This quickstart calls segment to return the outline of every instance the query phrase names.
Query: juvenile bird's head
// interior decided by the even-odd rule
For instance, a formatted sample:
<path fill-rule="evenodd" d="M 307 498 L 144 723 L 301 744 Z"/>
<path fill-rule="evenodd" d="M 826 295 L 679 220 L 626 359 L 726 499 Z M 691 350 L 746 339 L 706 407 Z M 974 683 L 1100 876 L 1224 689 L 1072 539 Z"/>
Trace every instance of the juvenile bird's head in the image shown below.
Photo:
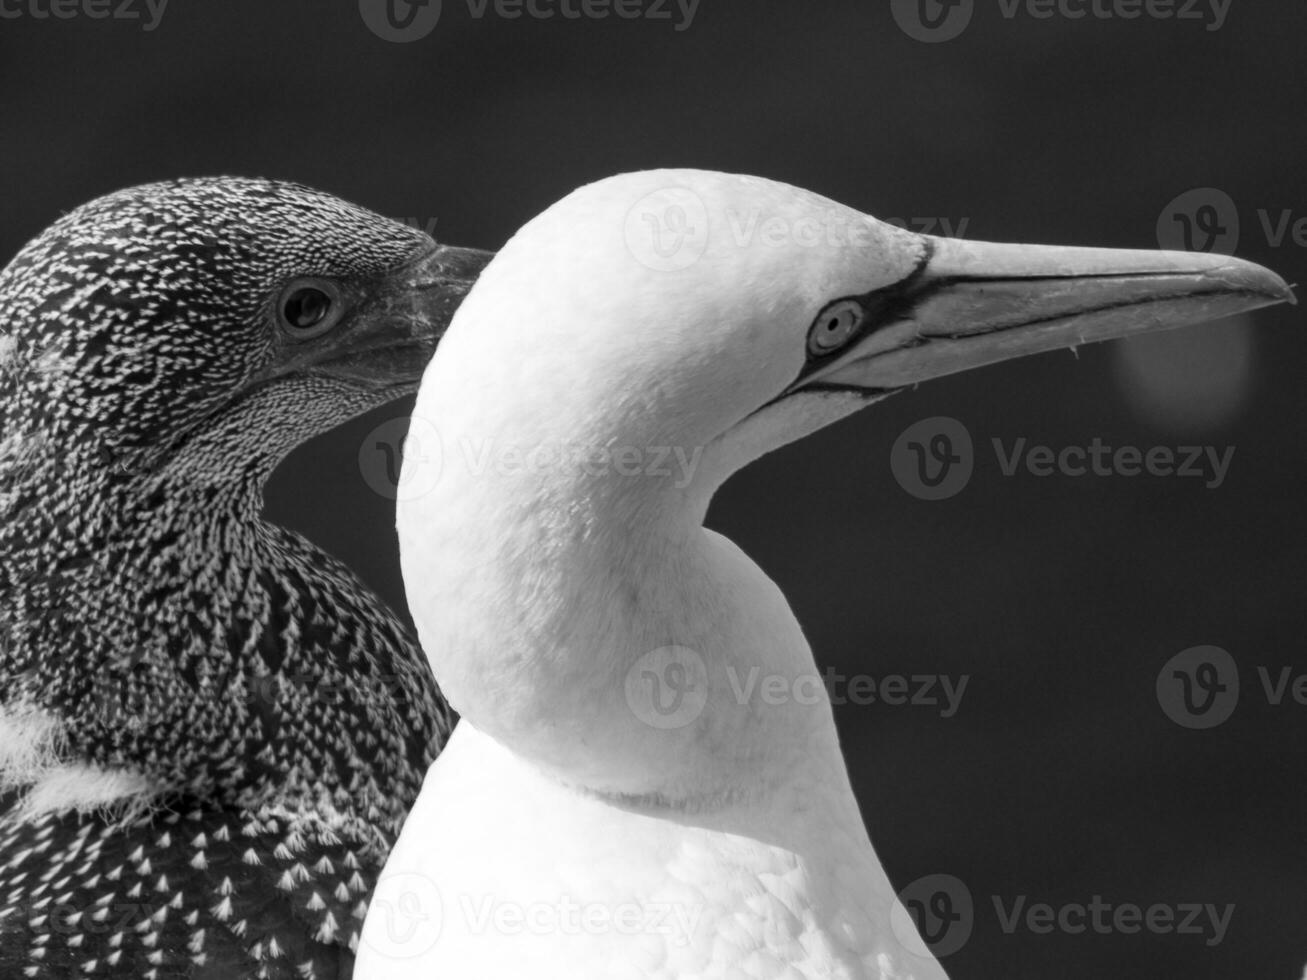
<path fill-rule="evenodd" d="M 70 759 L 144 774 L 164 788 L 222 780 L 232 794 L 274 791 L 283 801 L 325 794 L 339 807 L 400 819 L 449 723 L 442 701 L 403 624 L 349 570 L 297 535 L 262 520 L 262 490 L 275 465 L 301 442 L 414 389 L 441 334 L 489 255 L 437 244 L 425 234 L 307 187 L 264 180 L 213 178 L 153 184 L 112 194 L 72 211 L 31 242 L 0 274 L 0 712 L 38 712 Z"/>
<path fill-rule="evenodd" d="M 147 185 L 108 195 L 69 213 L 23 249 L 0 276 L 0 466 L 24 468 L 53 461 L 76 473 L 142 473 L 175 466 L 205 481 L 264 475 L 296 444 L 413 388 L 442 330 L 488 256 L 473 250 L 437 246 L 426 234 L 306 187 L 264 180 L 212 178 Z"/>

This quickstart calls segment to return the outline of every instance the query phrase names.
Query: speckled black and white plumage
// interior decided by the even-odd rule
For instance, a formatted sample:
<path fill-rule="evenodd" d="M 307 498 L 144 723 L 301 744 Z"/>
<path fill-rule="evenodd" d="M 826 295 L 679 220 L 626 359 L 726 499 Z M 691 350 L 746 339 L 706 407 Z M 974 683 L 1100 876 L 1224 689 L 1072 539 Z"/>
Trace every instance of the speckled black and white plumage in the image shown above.
<path fill-rule="evenodd" d="M 415 641 L 389 610 L 344 567 L 301 537 L 261 519 L 263 485 L 277 462 L 302 441 L 414 388 L 423 358 L 481 263 L 474 261 L 445 282 L 402 289 L 395 284 L 436 248 L 428 236 L 306 188 L 274 182 L 223 178 L 152 185 L 104 197 L 60 219 L 0 272 L 0 737 L 11 741 L 0 753 L 0 977 L 348 978 L 370 890 L 451 720 Z M 278 331 L 276 298 L 286 283 L 305 275 L 335 281 L 350 309 L 332 334 L 303 342 Z M 380 322 L 426 318 L 409 341 L 383 351 L 373 336 Z M 373 359 L 363 371 L 351 345 Z"/>

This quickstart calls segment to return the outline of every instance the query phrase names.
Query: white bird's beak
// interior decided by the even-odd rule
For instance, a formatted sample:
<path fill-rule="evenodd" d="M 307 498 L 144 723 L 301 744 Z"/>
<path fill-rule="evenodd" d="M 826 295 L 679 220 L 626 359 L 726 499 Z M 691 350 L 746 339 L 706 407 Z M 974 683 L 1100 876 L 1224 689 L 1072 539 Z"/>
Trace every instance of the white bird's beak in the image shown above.
<path fill-rule="evenodd" d="M 1191 324 L 1283 302 L 1296 303 L 1293 291 L 1279 276 L 1256 264 L 1222 255 L 1196 253 L 1001 244 L 922 236 L 926 250 L 915 271 L 903 281 L 869 294 L 837 301 L 860 310 L 860 321 L 852 340 L 833 353 L 812 358 L 789 392 L 826 389 L 886 392 L 926 380 L 1034 353 Z"/>

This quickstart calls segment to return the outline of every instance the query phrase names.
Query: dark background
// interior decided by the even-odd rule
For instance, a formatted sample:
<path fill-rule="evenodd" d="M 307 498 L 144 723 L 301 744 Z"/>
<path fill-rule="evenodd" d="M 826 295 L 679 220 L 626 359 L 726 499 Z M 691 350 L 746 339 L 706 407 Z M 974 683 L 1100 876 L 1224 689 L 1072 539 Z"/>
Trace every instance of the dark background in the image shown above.
<path fill-rule="evenodd" d="M 821 663 L 847 672 L 972 675 L 955 718 L 926 707 L 848 706 L 838 710 L 854 781 L 879 852 L 897 886 L 938 871 L 965 881 L 978 905 L 973 938 L 946 963 L 954 978 L 1235 976 L 1297 980 L 1307 959 L 1307 808 L 1302 785 L 1307 707 L 1267 703 L 1256 667 L 1303 669 L 1306 417 L 1300 409 L 1307 356 L 1299 312 L 1283 307 L 1231 324 L 1026 360 L 931 383 L 766 459 L 732 482 L 716 503 L 711 521 L 758 559 L 789 595 Z M 581 183 L 619 171 L 669 165 L 751 172 L 796 183 L 881 216 L 966 218 L 968 238 L 1152 247 L 1167 204 L 1191 187 L 1217 187 L 1233 198 L 1243 223 L 1239 253 L 1302 282 L 1307 248 L 1267 240 L 1257 210 L 1307 217 L 1305 5 L 1235 0 L 1220 31 L 1195 21 L 1003 18 L 997 0 L 977 0 L 970 28 L 949 43 L 922 44 L 897 27 L 887 0 L 817 3 L 704 0 L 688 31 L 665 21 L 473 20 L 462 0 L 448 0 L 438 29 L 415 44 L 388 43 L 371 33 L 353 0 L 172 0 L 155 32 L 127 20 L 0 20 L 0 182 L 4 187 L 0 250 L 7 257 L 64 210 L 123 185 L 179 175 L 230 173 L 292 178 L 434 228 L 444 241 L 496 248 L 521 222 Z M 376 425 L 406 413 L 401 404 L 303 448 L 276 476 L 268 509 L 348 561 L 397 604 L 402 601 L 390 504 L 364 482 L 359 449 Z M 989 442 L 1025 437 L 1033 444 L 1238 447 L 1228 481 L 1215 491 L 1192 479 L 1003 476 Z M 1002 932 L 990 896 L 1012 901 L 1235 904 L 1225 942 L 1209 948 L 1200 936 Z M 1185 729 L 1162 713 L 1153 685 L 1172 655 L 1201 643 L 1223 646 L 1240 665 L 1244 696 L 1230 721 L 1208 732 Z M 977 442 L 976 474 L 962 494 L 941 503 L 916 500 L 894 481 L 890 449 L 908 424 L 938 414 L 962 421 Z"/>

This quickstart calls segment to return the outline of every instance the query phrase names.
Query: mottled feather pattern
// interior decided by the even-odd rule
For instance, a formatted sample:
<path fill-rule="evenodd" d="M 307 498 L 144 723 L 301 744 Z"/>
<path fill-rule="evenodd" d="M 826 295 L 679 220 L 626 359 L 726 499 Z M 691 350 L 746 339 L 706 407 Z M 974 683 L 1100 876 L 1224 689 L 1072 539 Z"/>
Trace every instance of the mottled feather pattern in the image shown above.
<path fill-rule="evenodd" d="M 398 395 L 306 374 L 277 375 L 273 301 L 288 279 L 317 275 L 365 287 L 433 245 L 425 235 L 307 188 L 269 181 L 218 178 L 151 185 L 104 197 L 60 219 L 0 272 L 0 718 L 47 718 L 49 736 L 20 773 L 0 768 L 0 977 L 348 978 L 368 896 L 451 719 L 411 632 L 348 569 L 299 536 L 261 519 L 263 485 L 277 463 L 300 443 Z M 33 808 L 42 782 L 82 773 L 120 774 L 150 790 L 100 806 Z"/>
<path fill-rule="evenodd" d="M 164 810 L 119 823 L 98 815 L 73 812 L 0 825 L 0 930 L 0 977 L 129 977 L 143 980 L 245 978 L 342 980 L 349 977 L 370 889 L 377 872 L 375 855 L 317 822 L 257 816 L 181 798 Z"/>

